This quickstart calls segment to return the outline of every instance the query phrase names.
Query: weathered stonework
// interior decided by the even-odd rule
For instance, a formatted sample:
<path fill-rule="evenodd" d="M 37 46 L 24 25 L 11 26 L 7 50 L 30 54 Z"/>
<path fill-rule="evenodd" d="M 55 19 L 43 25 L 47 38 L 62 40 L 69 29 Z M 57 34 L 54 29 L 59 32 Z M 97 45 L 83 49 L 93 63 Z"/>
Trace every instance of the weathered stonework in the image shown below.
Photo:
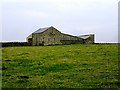
<path fill-rule="evenodd" d="M 38 45 L 36 46 L 43 45 L 48 45 L 63 44 L 69 44 L 84 43 L 94 43 L 94 35 L 88 35 L 84 36 L 86 35 L 82 36 L 74 36 L 62 33 L 55 28 L 51 26 L 51 27 L 46 28 L 42 28 L 36 31 L 27 37 L 27 42 L 31 43 L 33 45 Z M 85 39 L 80 37 L 88 37 Z"/>

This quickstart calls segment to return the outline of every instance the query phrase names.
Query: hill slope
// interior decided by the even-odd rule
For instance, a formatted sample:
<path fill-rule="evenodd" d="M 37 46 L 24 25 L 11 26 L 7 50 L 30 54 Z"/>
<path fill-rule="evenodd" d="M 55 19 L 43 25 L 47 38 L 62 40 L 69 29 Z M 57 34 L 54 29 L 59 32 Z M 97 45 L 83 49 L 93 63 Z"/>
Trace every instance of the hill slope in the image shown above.
<path fill-rule="evenodd" d="M 15 47 L 10 47 L 2 48 L 2 76 L 2 84 L 3 88 L 118 88 L 119 84 L 118 79 L 118 70 L 119 72 L 118 65 L 118 45 L 116 44 L 98 44 L 100 45 L 91 44 L 81 45 L 78 44 L 74 45 L 69 45 L 49 46 L 35 46 Z"/>

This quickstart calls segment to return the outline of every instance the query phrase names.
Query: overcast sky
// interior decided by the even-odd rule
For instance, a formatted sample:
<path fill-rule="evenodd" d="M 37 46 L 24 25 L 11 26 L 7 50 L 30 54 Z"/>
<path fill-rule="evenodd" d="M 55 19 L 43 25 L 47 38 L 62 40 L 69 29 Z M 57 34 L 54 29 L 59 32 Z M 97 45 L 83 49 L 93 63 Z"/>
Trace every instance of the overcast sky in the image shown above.
<path fill-rule="evenodd" d="M 63 33 L 74 35 L 93 34 L 95 34 L 95 42 L 117 42 L 118 40 L 118 1 L 120 0 L 3 0 L 1 1 L 2 17 L 0 17 L 0 22 L 2 18 L 2 41 L 19 41 L 23 42 L 25 41 L 27 36 L 33 32 L 40 28 L 45 27 L 53 26 L 59 30 Z"/>

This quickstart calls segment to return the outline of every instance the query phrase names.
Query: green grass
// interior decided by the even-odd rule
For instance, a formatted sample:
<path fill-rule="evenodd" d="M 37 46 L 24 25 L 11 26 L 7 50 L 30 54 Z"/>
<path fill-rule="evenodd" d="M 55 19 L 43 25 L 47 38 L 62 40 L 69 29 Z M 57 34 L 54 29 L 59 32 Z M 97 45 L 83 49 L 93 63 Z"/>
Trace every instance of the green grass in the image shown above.
<path fill-rule="evenodd" d="M 119 73 L 118 62 L 118 45 L 116 44 L 85 44 L 87 45 L 81 44 L 75 44 L 73 45 L 68 45 L 48 46 L 35 46 L 15 47 L 8 47 L 2 48 L 2 87 L 5 88 L 118 88 L 120 84 L 118 80 Z"/>

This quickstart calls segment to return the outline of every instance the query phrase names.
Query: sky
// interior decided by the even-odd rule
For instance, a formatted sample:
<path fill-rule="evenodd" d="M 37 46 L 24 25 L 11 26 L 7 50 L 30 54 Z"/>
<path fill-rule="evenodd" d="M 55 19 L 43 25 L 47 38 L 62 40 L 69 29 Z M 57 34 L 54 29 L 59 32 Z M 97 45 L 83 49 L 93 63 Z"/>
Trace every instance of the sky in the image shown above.
<path fill-rule="evenodd" d="M 0 40 L 4 42 L 6 41 L 13 42 L 22 42 L 26 41 L 26 37 L 32 33 L 40 28 L 42 28 L 52 26 L 54 27 L 63 33 L 69 34 L 77 36 L 80 35 L 91 34 L 95 34 L 95 42 L 98 43 L 114 43 L 118 42 L 118 1 L 120 0 L 2 0 L 1 3 L 0 8 L 1 6 L 0 12 L 1 12 L 0 16 L 0 20 L 1 26 L 0 25 L 1 32 L 0 36 L 1 38 Z"/>

